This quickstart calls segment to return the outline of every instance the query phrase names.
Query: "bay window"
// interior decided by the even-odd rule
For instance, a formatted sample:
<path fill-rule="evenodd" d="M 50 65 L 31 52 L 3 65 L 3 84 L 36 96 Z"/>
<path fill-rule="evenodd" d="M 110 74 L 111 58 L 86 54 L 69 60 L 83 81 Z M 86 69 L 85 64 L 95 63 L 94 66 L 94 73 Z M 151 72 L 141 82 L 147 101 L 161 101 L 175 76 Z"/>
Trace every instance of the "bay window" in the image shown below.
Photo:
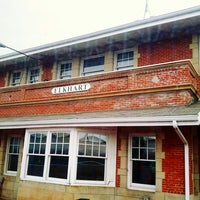
<path fill-rule="evenodd" d="M 107 130 L 101 131 L 90 129 L 75 129 L 53 130 L 49 130 L 42 130 L 38 131 L 31 130 L 27 130 L 25 138 L 25 145 L 23 155 L 23 160 L 21 172 L 21 179 L 28 180 L 58 183 L 80 185 L 101 185 L 114 186 L 115 179 L 115 175 L 116 141 L 116 137 L 114 131 Z"/>

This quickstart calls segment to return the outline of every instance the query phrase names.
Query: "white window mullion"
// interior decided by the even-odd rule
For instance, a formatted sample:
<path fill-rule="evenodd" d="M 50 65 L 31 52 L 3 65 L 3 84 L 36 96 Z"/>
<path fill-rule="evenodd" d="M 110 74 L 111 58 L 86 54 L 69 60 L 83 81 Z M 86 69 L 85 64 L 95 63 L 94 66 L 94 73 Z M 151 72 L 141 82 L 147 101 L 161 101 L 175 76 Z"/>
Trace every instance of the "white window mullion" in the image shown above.
<path fill-rule="evenodd" d="M 72 129 L 71 132 L 70 142 L 69 153 L 69 160 L 68 177 L 68 183 L 73 184 L 75 183 L 76 177 L 77 161 L 78 149 L 77 140 L 78 142 L 77 135 L 77 131 L 76 129 Z"/>
<path fill-rule="evenodd" d="M 49 156 L 50 152 L 50 146 L 51 138 L 51 134 L 49 131 L 47 134 L 47 139 L 45 152 L 45 156 L 44 171 L 44 178 L 45 180 L 48 179 L 49 170 L 50 160 L 50 154 Z"/>

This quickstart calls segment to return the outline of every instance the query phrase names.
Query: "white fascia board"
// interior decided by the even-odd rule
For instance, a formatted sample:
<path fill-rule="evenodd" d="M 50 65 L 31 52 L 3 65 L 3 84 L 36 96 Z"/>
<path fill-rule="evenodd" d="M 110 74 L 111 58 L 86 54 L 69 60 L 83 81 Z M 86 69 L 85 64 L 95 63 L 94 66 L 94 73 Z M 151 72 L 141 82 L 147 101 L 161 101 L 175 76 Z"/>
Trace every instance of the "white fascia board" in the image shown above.
<path fill-rule="evenodd" d="M 110 118 L 100 118 L 78 119 L 66 119 L 44 120 L 22 121 L 11 121 L 1 122 L 0 125 L 0 129 L 6 129 L 27 128 L 33 128 L 60 127 L 108 127 L 129 126 L 173 126 L 173 121 L 177 122 L 178 126 L 196 126 L 200 125 L 200 122 L 198 116 L 191 116 L 179 117 L 181 116 L 174 117 L 168 116 L 170 117 L 164 117 L 160 116 L 162 117 L 138 117 Z"/>

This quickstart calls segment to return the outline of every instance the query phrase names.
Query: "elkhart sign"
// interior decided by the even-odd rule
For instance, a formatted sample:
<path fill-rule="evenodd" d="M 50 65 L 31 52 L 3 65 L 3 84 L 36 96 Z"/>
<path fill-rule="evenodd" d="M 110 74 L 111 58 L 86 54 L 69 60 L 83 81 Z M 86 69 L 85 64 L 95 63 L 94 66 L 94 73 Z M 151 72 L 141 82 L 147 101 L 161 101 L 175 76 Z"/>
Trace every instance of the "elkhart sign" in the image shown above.
<path fill-rule="evenodd" d="M 51 90 L 52 94 L 62 94 L 76 92 L 86 91 L 90 89 L 91 87 L 92 86 L 88 83 L 83 83 L 85 84 L 70 85 L 68 86 L 56 87 Z"/>

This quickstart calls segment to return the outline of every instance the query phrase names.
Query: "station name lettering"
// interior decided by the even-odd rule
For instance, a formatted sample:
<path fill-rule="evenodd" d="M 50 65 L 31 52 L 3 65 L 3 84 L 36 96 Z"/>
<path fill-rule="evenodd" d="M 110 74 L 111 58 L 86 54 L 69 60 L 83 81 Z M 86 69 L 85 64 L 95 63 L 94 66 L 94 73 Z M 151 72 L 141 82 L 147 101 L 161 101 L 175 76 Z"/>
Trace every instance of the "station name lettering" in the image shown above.
<path fill-rule="evenodd" d="M 86 91 L 90 89 L 91 87 L 92 86 L 88 83 L 84 83 L 86 84 L 69 85 L 69 86 L 56 87 L 51 90 L 52 94 L 62 94 L 76 92 Z"/>

